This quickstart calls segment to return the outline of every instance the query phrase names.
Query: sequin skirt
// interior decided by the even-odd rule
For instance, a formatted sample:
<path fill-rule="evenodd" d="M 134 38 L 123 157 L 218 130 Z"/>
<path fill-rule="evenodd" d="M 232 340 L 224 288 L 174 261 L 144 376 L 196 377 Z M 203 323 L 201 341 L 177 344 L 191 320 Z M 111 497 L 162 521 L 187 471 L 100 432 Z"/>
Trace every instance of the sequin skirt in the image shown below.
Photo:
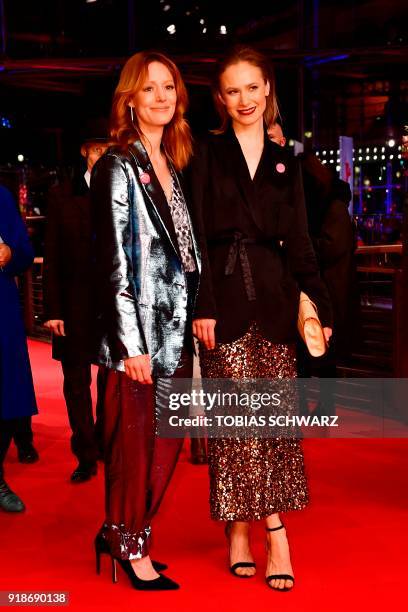
<path fill-rule="evenodd" d="M 211 517 L 215 520 L 249 521 L 262 519 L 273 513 L 302 509 L 308 504 L 308 492 L 301 441 L 294 438 L 282 438 L 276 439 L 251 437 L 243 439 L 234 438 L 208 439 L 208 454 L 210 478 L 210 501 Z M 232 343 L 218 344 L 214 350 L 200 349 L 202 378 L 296 378 L 296 355 L 294 345 L 282 344 L 275 344 L 263 338 L 254 322 L 245 335 Z"/>

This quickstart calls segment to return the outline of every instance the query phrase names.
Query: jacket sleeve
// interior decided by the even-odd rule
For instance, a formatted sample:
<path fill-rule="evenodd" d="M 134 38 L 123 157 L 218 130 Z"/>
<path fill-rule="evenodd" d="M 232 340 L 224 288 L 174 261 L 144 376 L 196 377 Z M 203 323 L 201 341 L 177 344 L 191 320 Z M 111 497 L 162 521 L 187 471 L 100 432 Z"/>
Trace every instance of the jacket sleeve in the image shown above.
<path fill-rule="evenodd" d="M 193 157 L 186 174 L 189 186 L 192 222 L 201 255 L 201 272 L 198 292 L 194 311 L 193 315 L 193 319 L 209 318 L 210 319 L 217 319 L 216 306 L 213 288 L 212 275 L 208 256 L 207 239 L 204 218 L 204 213 L 206 202 L 206 194 L 208 194 L 208 148 L 207 143 L 201 142 L 196 147 Z"/>
<path fill-rule="evenodd" d="M 61 187 L 57 186 L 51 189 L 48 200 L 48 210 L 46 226 L 44 253 L 43 276 L 43 288 L 44 320 L 64 320 L 63 312 L 62 283 L 62 250 L 63 246 L 61 240 L 61 208 L 62 202 L 59 196 Z"/>
<path fill-rule="evenodd" d="M 298 160 L 293 160 L 294 170 L 293 199 L 295 216 L 287 237 L 287 246 L 291 270 L 297 281 L 301 290 L 305 292 L 317 306 L 320 320 L 323 326 L 332 326 L 332 310 L 329 296 L 325 285 L 320 276 L 316 257 L 308 231 L 307 218 L 304 197 L 303 184 L 301 170 Z"/>
<path fill-rule="evenodd" d="M 107 154 L 98 161 L 94 168 L 91 179 L 91 196 L 95 235 L 95 260 L 101 298 L 103 302 L 104 323 L 107 327 L 106 332 L 114 360 L 121 360 L 148 353 L 138 310 L 133 280 L 131 205 L 129 194 L 129 180 L 124 161 L 118 155 Z"/>
<path fill-rule="evenodd" d="M 330 201 L 321 228 L 320 234 L 315 240 L 316 249 L 322 269 L 332 265 L 353 251 L 354 243 L 354 235 L 352 222 L 345 203 L 339 200 Z"/>
<path fill-rule="evenodd" d="M 3 241 L 11 250 L 11 259 L 7 265 L 3 267 L 3 273 L 13 277 L 25 272 L 32 264 L 34 257 L 33 249 L 29 239 L 26 227 L 16 208 L 12 195 L 7 189 L 1 188 L 1 210 L 0 212 L 3 217 L 2 222 L 3 228 L 1 236 Z"/>

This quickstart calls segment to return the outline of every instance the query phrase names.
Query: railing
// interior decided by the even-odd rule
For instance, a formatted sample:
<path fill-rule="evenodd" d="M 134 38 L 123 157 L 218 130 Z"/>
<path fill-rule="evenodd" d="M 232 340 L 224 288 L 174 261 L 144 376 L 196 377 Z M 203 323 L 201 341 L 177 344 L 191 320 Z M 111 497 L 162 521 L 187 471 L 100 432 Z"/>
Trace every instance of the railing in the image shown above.
<path fill-rule="evenodd" d="M 32 337 L 49 340 L 50 336 L 49 331 L 43 327 L 44 312 L 43 305 L 42 272 L 43 273 L 43 257 L 36 257 L 31 268 L 21 277 L 19 285 L 23 303 L 24 319 L 27 334 Z"/>
<path fill-rule="evenodd" d="M 401 331 L 406 324 L 408 313 L 406 290 L 404 286 L 402 264 L 403 245 L 399 244 L 363 246 L 357 248 L 356 253 L 361 302 L 364 309 L 374 312 L 387 311 L 391 317 L 390 334 L 391 350 L 390 359 L 391 367 L 388 375 L 398 377 L 408 377 L 408 347 L 404 340 L 404 335 Z M 44 314 L 43 309 L 42 277 L 43 257 L 36 257 L 30 271 L 25 274 L 20 283 L 26 328 L 29 335 L 41 339 L 49 339 L 49 332 L 42 327 Z"/>
<path fill-rule="evenodd" d="M 361 246 L 357 248 L 356 253 L 362 306 L 366 308 L 364 315 L 368 316 L 369 310 L 373 313 L 388 310 L 391 314 L 390 328 L 391 342 L 391 370 L 388 374 L 395 377 L 407 377 L 408 348 L 402 340 L 401 330 L 406 318 L 406 297 L 403 285 L 404 273 L 402 267 L 403 246 L 400 242 L 396 244 Z"/>

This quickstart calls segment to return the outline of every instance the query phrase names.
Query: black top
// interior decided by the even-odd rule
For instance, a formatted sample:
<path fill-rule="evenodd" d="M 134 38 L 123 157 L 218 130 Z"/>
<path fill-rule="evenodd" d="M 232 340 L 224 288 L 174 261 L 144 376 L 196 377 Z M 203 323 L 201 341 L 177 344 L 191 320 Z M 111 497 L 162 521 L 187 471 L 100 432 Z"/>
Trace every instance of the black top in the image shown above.
<path fill-rule="evenodd" d="M 194 318 L 213 318 L 217 319 L 216 338 L 219 342 L 230 342 L 242 336 L 248 329 L 251 320 L 256 320 L 264 336 L 272 342 L 285 343 L 296 339 L 296 326 L 300 288 L 317 304 L 322 325 L 331 325 L 331 311 L 328 294 L 320 278 L 313 248 L 308 233 L 301 173 L 299 163 L 290 152 L 270 141 L 265 131 L 264 151 L 252 181 L 247 164 L 234 132 L 231 127 L 225 134 L 212 136 L 198 145 L 189 171 L 194 223 L 202 254 L 202 274 Z"/>

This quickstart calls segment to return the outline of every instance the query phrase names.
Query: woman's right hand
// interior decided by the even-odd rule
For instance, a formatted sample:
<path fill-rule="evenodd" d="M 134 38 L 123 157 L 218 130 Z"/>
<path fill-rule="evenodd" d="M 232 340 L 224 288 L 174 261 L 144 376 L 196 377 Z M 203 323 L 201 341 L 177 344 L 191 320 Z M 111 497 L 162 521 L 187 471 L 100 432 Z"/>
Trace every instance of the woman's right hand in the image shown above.
<path fill-rule="evenodd" d="M 126 375 L 133 380 L 138 382 L 142 384 L 153 384 L 151 373 L 151 366 L 150 355 L 147 354 L 129 358 L 124 360 L 125 370 Z"/>
<path fill-rule="evenodd" d="M 62 320 L 49 320 L 42 324 L 54 334 L 54 335 L 59 336 L 65 336 L 64 321 Z"/>
<path fill-rule="evenodd" d="M 202 342 L 207 349 L 215 349 L 215 331 L 216 319 L 195 319 L 193 322 L 193 335 L 201 342 Z"/>

